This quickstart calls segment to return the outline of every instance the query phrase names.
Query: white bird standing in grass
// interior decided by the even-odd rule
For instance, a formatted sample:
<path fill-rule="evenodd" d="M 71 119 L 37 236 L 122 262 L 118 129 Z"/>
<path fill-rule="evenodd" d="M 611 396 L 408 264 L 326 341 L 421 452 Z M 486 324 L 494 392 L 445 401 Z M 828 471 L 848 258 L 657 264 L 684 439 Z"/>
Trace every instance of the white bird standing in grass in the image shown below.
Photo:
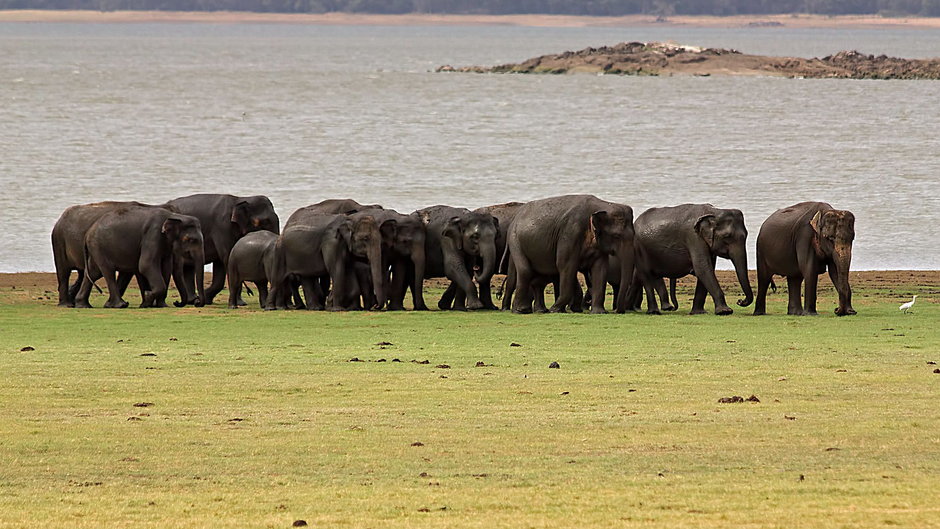
<path fill-rule="evenodd" d="M 917 296 L 918 295 L 914 295 L 912 300 L 901 305 L 900 304 L 899 310 L 905 313 L 907 313 L 913 306 L 916 300 Z"/>

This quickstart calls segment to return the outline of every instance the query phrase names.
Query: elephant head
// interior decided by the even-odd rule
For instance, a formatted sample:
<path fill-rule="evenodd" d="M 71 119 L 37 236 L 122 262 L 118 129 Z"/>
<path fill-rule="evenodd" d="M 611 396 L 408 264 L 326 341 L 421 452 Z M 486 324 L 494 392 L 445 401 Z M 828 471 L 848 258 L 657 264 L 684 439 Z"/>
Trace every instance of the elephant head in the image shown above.
<path fill-rule="evenodd" d="M 174 261 L 179 262 L 185 261 L 193 263 L 196 275 L 195 279 L 197 291 L 197 297 L 194 303 L 198 308 L 205 304 L 204 277 L 204 268 L 205 264 L 204 251 L 204 243 L 200 222 L 194 217 L 175 214 L 168 217 L 163 223 L 161 230 L 170 245 Z M 189 301 L 184 299 L 182 303 L 186 303 Z"/>
<path fill-rule="evenodd" d="M 231 215 L 231 222 L 237 225 L 241 235 L 254 231 L 265 230 L 279 234 L 279 219 L 274 209 L 273 205 L 267 197 L 258 195 L 239 199 L 233 207 Z"/>
<path fill-rule="evenodd" d="M 819 258 L 828 265 L 835 288 L 839 295 L 839 306 L 834 312 L 840 316 L 857 314 L 851 304 L 851 290 L 849 282 L 849 275 L 852 253 L 852 246 L 855 235 L 854 225 L 855 221 L 854 214 L 846 210 L 836 210 L 818 211 L 811 220 L 810 224 L 814 232 L 814 248 Z"/>
<path fill-rule="evenodd" d="M 474 275 L 478 282 L 490 280 L 496 268 L 497 262 L 496 242 L 499 232 L 499 224 L 497 219 L 488 213 L 471 213 L 458 217 L 453 217 L 447 223 L 442 235 L 451 239 L 458 250 L 481 259 L 482 265 Z"/>
<path fill-rule="evenodd" d="M 633 281 L 635 258 L 633 214 L 632 208 L 624 205 L 610 210 L 600 210 L 593 213 L 590 219 L 590 230 L 597 250 L 604 255 L 600 258 L 607 259 L 607 255 L 617 255 L 620 259 L 621 268 L 619 272 L 621 285 L 629 285 Z M 627 288 L 621 288 L 617 300 L 618 311 L 623 312 L 622 308 L 626 307 L 626 296 Z"/>
<path fill-rule="evenodd" d="M 387 301 L 387 292 L 382 255 L 382 246 L 390 247 L 394 244 L 397 228 L 397 222 L 393 219 L 386 220 L 379 225 L 372 216 L 365 215 L 358 218 L 348 218 L 339 226 L 338 235 L 344 239 L 348 250 L 354 256 L 368 259 L 373 284 L 373 288 L 377 303 L 377 308 L 382 309 Z"/>
<path fill-rule="evenodd" d="M 753 301 L 753 292 L 748 278 L 747 255 L 746 247 L 747 233 L 743 213 L 737 209 L 717 209 L 712 213 L 701 216 L 694 225 L 694 230 L 705 242 L 709 247 L 712 254 L 732 261 L 739 282 L 745 297 L 737 301 L 738 305 L 744 307 L 749 306 Z"/>

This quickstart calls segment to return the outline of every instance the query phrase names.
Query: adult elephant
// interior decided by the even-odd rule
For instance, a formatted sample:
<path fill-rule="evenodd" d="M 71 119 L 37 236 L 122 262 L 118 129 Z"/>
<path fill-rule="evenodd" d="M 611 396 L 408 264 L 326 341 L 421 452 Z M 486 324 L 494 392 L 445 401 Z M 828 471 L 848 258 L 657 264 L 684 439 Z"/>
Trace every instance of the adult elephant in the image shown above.
<path fill-rule="evenodd" d="M 532 313 L 534 279 L 558 277 L 558 289 L 554 305 L 548 310 L 561 313 L 574 302 L 576 289 L 580 289 L 577 274 L 580 270 L 589 270 L 593 277 L 603 278 L 607 277 L 608 255 L 619 254 L 622 260 L 621 272 L 622 282 L 627 283 L 634 274 L 634 241 L 633 212 L 630 206 L 604 201 L 592 195 L 567 195 L 526 202 L 517 212 L 509 232 L 508 245 L 516 278 L 516 294 L 512 307 L 514 313 Z M 604 313 L 605 281 L 596 281 L 591 285 L 592 313 Z"/>
<path fill-rule="evenodd" d="M 745 297 L 736 303 L 744 308 L 753 302 L 753 294 L 748 277 L 746 242 L 747 234 L 743 213 L 737 209 L 721 209 L 708 204 L 683 204 L 672 207 L 651 208 L 638 216 L 635 223 L 636 237 L 636 274 L 627 298 L 632 300 L 642 286 L 647 296 L 647 313 L 660 314 L 655 294 L 665 295 L 664 277 L 677 278 L 693 273 L 697 279 L 691 314 L 705 314 L 704 306 L 706 295 L 711 295 L 717 315 L 733 314 L 733 309 L 727 305 L 724 294 L 715 274 L 716 257 L 731 259 Z"/>
<path fill-rule="evenodd" d="M 54 226 L 51 235 L 51 239 L 58 284 L 58 306 L 74 307 L 76 294 L 82 284 L 85 273 L 86 258 L 85 249 L 85 236 L 93 224 L 107 214 L 122 209 L 137 207 L 155 207 L 150 205 L 132 201 L 107 201 L 95 203 L 71 206 L 64 211 Z M 130 280 L 130 276 L 124 273 L 118 280 L 120 293 L 124 292 Z M 70 287 L 69 280 L 72 270 L 78 271 L 77 280 Z"/>
<path fill-rule="evenodd" d="M 299 208 L 292 213 L 285 224 L 285 228 L 293 224 L 302 223 L 307 219 L 313 216 L 321 215 L 340 214 L 349 214 L 367 210 L 382 210 L 383 206 L 376 204 L 367 205 L 361 204 L 352 199 L 327 199 L 315 204 L 310 205 Z"/>
<path fill-rule="evenodd" d="M 228 262 L 229 299 L 229 309 L 237 308 L 243 281 L 253 281 L 258 289 L 260 306 L 265 308 L 268 292 L 268 283 L 273 277 L 275 266 L 275 249 L 278 235 L 266 230 L 263 230 L 247 234 L 237 241 L 230 254 Z"/>
<path fill-rule="evenodd" d="M 196 217 L 201 223 L 205 248 L 205 261 L 213 265 L 212 283 L 205 291 L 204 303 L 210 304 L 225 285 L 229 255 L 237 240 L 248 233 L 263 230 L 279 233 L 280 227 L 279 219 L 270 200 L 265 196 L 260 195 L 243 197 L 226 194 L 196 194 L 171 200 L 166 203 L 183 214 Z M 174 271 L 174 280 L 180 293 L 182 300 L 179 306 L 192 302 L 194 294 L 192 287 L 195 273 L 194 264 L 188 264 L 182 270 Z"/>
<path fill-rule="evenodd" d="M 129 304 L 122 299 L 121 290 L 117 281 L 117 272 L 141 276 L 142 308 L 166 306 L 167 283 L 175 260 L 187 260 L 195 264 L 197 296 L 192 302 L 197 306 L 202 306 L 205 293 L 203 288 L 204 244 L 201 227 L 197 218 L 172 212 L 162 207 L 127 207 L 117 209 L 103 216 L 90 227 L 85 236 L 86 258 L 86 273 L 76 299 L 76 307 L 90 307 L 88 299 L 93 283 L 102 276 L 106 279 L 109 290 L 109 300 L 103 305 L 107 308 L 125 308 Z"/>
<path fill-rule="evenodd" d="M 296 223 L 286 228 L 278 239 L 276 247 L 276 261 L 272 290 L 268 296 L 266 309 L 286 308 L 286 300 L 292 278 L 299 278 L 306 295 L 306 308 L 313 310 L 323 309 L 326 302 L 320 279 L 328 276 L 333 282 L 330 310 L 345 310 L 354 306 L 356 296 L 360 293 L 354 269 L 356 259 L 365 259 L 370 267 L 376 302 L 372 308 L 383 308 L 387 300 L 382 265 L 382 245 L 391 245 L 396 229 L 395 220 L 387 220 L 380 225 L 372 216 L 318 215 L 309 219 L 307 223 Z"/>
<path fill-rule="evenodd" d="M 405 215 L 389 209 L 363 211 L 357 215 L 372 215 L 380 225 L 393 220 L 396 228 L 390 245 L 383 246 L 383 256 L 386 274 L 386 286 L 388 290 L 388 310 L 404 310 L 404 297 L 409 286 L 412 292 L 413 310 L 428 310 L 423 295 L 423 280 L 425 276 L 426 225 L 415 215 Z"/>
<path fill-rule="evenodd" d="M 839 297 L 839 304 L 835 311 L 836 316 L 856 315 L 851 303 L 852 294 L 849 279 L 853 243 L 855 235 L 854 225 L 855 217 L 851 211 L 834 209 L 830 204 L 822 202 L 803 202 L 776 211 L 767 218 L 762 225 L 757 239 L 757 263 L 758 289 L 754 315 L 763 315 L 766 311 L 766 293 L 774 274 L 787 276 L 789 297 L 788 315 L 816 315 L 817 290 L 818 276 L 828 269 L 830 277 Z M 805 296 L 801 304 L 800 286 L 805 279 Z"/>
<path fill-rule="evenodd" d="M 498 220 L 488 213 L 474 213 L 467 209 L 441 205 L 437 205 L 419 210 L 413 213 L 426 225 L 425 278 L 446 277 L 455 283 L 466 299 L 466 309 L 476 310 L 485 308 L 481 301 L 471 273 L 478 258 L 482 263 L 474 274 L 477 282 L 489 282 L 497 266 L 496 241 L 499 229 Z M 441 310 L 449 310 L 450 304 L 445 297 L 437 304 Z"/>

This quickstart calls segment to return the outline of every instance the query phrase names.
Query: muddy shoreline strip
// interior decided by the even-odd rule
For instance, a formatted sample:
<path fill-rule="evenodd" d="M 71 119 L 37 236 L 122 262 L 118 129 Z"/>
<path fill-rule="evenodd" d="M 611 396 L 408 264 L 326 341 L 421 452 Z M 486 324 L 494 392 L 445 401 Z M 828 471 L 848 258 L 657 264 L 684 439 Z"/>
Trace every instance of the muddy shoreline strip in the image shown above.
<path fill-rule="evenodd" d="M 856 51 L 844 51 L 822 58 L 776 57 L 745 54 L 733 49 L 709 48 L 654 42 L 626 42 L 620 44 L 540 56 L 522 62 L 493 66 L 474 66 L 456 67 L 445 65 L 438 68 L 437 72 L 536 74 L 563 74 L 576 73 L 659 76 L 683 75 L 688 76 L 765 76 L 799 78 L 877 79 L 940 80 L 940 59 L 910 59 L 862 54 Z"/>
<path fill-rule="evenodd" d="M 389 25 L 394 26 L 447 25 L 499 25 L 537 27 L 701 27 L 724 28 L 754 27 L 765 28 L 771 32 L 778 27 L 801 28 L 883 28 L 919 30 L 940 29 L 940 17 L 884 17 L 873 15 L 835 16 L 792 14 L 794 15 L 746 15 L 722 17 L 712 16 L 673 16 L 663 19 L 648 15 L 636 15 L 613 17 L 526 14 L 522 15 L 497 15 L 415 14 L 391 15 L 352 13 L 299 14 L 220 11 L 211 12 L 49 10 L 0 10 L 0 22 L 115 23 L 203 23 L 226 24 L 253 23 L 328 25 Z"/>

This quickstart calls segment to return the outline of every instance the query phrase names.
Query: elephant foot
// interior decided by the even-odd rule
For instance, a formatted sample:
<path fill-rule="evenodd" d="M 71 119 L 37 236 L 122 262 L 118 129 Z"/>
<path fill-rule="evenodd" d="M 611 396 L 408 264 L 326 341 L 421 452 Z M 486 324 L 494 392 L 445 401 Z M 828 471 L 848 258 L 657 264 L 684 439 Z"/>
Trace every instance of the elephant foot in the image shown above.
<path fill-rule="evenodd" d="M 549 312 L 548 308 L 542 307 L 538 307 L 531 311 L 530 312 L 537 314 L 548 314 Z"/>
<path fill-rule="evenodd" d="M 74 305 L 75 308 L 94 308 L 86 301 L 77 301 Z"/>
<path fill-rule="evenodd" d="M 720 316 L 729 315 L 733 314 L 734 310 L 729 307 L 722 307 L 720 308 L 716 308 L 715 313 L 715 314 Z"/>
<path fill-rule="evenodd" d="M 483 309 L 484 310 L 500 310 L 499 308 L 495 306 L 495 304 L 490 303 L 488 304 L 484 304 Z"/>
<path fill-rule="evenodd" d="M 810 311 L 804 311 L 802 314 L 802 315 L 807 316 L 818 316 L 818 313 L 814 310 Z"/>
<path fill-rule="evenodd" d="M 766 314 L 765 310 L 763 309 L 755 309 L 753 313 L 754 316 L 761 316 Z"/>
<path fill-rule="evenodd" d="M 395 305 L 389 304 L 386 310 L 389 311 L 401 311 L 405 310 L 403 305 Z"/>
<path fill-rule="evenodd" d="M 662 315 L 662 312 L 659 310 L 647 310 L 646 314 L 651 315 Z"/>
<path fill-rule="evenodd" d="M 590 312 L 592 314 L 607 314 L 607 312 L 605 308 L 601 307 L 593 307 Z"/>
<path fill-rule="evenodd" d="M 738 306 L 742 307 L 746 307 L 750 305 L 753 301 L 752 299 L 740 299 L 736 302 Z"/>
<path fill-rule="evenodd" d="M 237 309 L 238 307 L 237 303 L 235 304 L 230 303 L 227 307 L 229 309 Z"/>
<path fill-rule="evenodd" d="M 548 311 L 548 312 L 553 313 L 565 313 L 567 312 L 564 306 L 559 307 L 555 306 L 552 306 Z"/>
<path fill-rule="evenodd" d="M 444 300 L 440 300 L 437 305 L 439 310 L 443 311 L 450 310 L 453 308 L 451 302 L 451 301 L 446 302 L 446 304 Z"/>
<path fill-rule="evenodd" d="M 70 308 L 75 306 L 73 302 L 64 301 L 60 301 L 57 305 L 59 307 L 68 307 Z"/>
<path fill-rule="evenodd" d="M 429 311 L 429 308 L 425 305 L 422 304 L 422 305 L 414 307 L 413 310 L 416 311 Z"/>
<path fill-rule="evenodd" d="M 129 302 L 122 300 L 119 302 L 113 302 L 109 301 L 104 304 L 104 308 L 112 308 L 123 309 L 129 307 Z"/>
<path fill-rule="evenodd" d="M 706 312 L 703 308 L 694 308 L 690 311 L 689 315 L 696 315 L 707 314 L 707 310 Z"/>
<path fill-rule="evenodd" d="M 669 304 L 670 305 L 663 305 L 661 309 L 662 311 L 667 312 L 672 312 L 677 311 L 677 307 L 673 305 Z"/>
<path fill-rule="evenodd" d="M 531 314 L 533 311 L 531 307 L 521 307 L 517 308 L 513 308 L 511 313 L 518 314 Z"/>
<path fill-rule="evenodd" d="M 478 300 L 468 300 L 466 304 L 466 310 L 481 310 L 485 308 L 482 302 Z"/>
<path fill-rule="evenodd" d="M 800 316 L 804 315 L 804 312 L 800 309 L 788 309 L 788 310 L 787 314 L 793 316 Z"/>
<path fill-rule="evenodd" d="M 838 307 L 834 311 L 837 316 L 847 316 L 856 315 L 857 313 L 854 309 L 850 307 L 845 309 Z"/>
<path fill-rule="evenodd" d="M 237 305 L 240 306 L 247 306 L 247 302 L 246 302 L 241 298 L 239 297 L 237 301 Z"/>

